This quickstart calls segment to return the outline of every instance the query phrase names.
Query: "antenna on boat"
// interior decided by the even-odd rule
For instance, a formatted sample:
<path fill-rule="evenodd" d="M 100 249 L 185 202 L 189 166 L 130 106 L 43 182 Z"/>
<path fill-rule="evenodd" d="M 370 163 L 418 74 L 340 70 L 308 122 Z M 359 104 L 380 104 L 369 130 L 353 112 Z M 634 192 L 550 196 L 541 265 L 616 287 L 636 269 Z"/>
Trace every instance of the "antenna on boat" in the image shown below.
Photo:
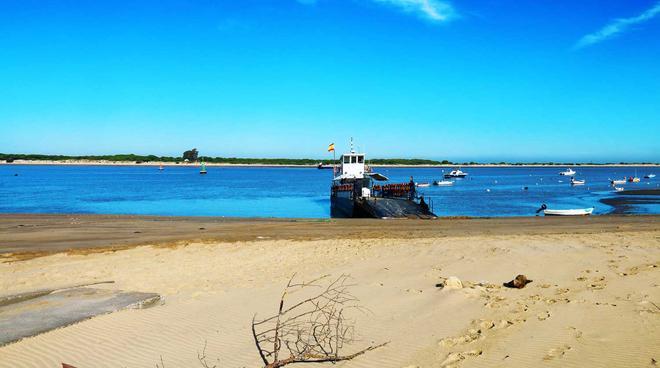
<path fill-rule="evenodd" d="M 351 153 L 355 153 L 353 146 L 353 139 L 351 136 L 350 141 L 350 151 Z"/>

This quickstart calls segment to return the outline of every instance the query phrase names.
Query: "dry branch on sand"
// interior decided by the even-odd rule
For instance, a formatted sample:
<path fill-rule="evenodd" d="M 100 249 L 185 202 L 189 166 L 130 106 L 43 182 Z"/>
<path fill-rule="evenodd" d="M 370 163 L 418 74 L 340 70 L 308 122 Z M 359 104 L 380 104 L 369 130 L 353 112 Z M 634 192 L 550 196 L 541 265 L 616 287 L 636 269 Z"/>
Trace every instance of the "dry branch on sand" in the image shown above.
<path fill-rule="evenodd" d="M 386 345 L 387 342 L 376 345 L 372 345 L 347 355 L 340 354 L 345 345 L 354 343 L 354 322 L 346 317 L 349 310 L 363 310 L 357 299 L 350 292 L 350 276 L 344 274 L 332 281 L 328 282 L 329 274 L 307 282 L 294 283 L 295 273 L 288 282 L 280 299 L 277 314 L 258 321 L 255 314 L 252 321 L 252 331 L 255 344 L 265 368 L 277 368 L 296 363 L 313 363 L 336 362 L 350 360 L 367 352 Z M 198 360 L 203 368 L 217 368 L 206 360 L 206 342 L 202 351 L 198 353 Z M 298 301 L 292 302 L 288 299 L 295 293 L 302 294 Z M 156 364 L 156 368 L 166 368 L 162 358 L 160 364 Z M 63 368 L 75 368 L 64 363 Z M 319 290 L 315 293 L 309 291 Z"/>
<path fill-rule="evenodd" d="M 328 275 L 306 282 L 294 283 L 295 273 L 285 288 L 280 300 L 277 314 L 258 321 L 255 314 L 252 323 L 252 329 L 254 341 L 265 368 L 277 368 L 296 363 L 312 363 L 335 362 L 349 360 L 387 344 L 372 345 L 345 356 L 340 353 L 344 346 L 354 341 L 354 323 L 347 318 L 346 312 L 350 310 L 361 310 L 357 299 L 348 290 L 352 286 L 349 275 L 342 275 L 325 285 Z M 295 293 L 301 293 L 305 295 L 296 302 L 290 302 L 289 297 Z M 309 295 L 309 289 L 319 289 L 317 293 Z"/>

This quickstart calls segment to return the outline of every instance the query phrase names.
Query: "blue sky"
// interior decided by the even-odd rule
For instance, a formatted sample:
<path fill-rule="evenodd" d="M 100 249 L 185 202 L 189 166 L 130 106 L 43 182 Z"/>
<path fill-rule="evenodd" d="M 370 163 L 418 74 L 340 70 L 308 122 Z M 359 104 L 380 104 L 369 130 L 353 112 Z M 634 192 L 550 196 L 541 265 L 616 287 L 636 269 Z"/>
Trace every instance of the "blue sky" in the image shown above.
<path fill-rule="evenodd" d="M 326 145 L 333 141 L 342 152 L 351 136 L 372 157 L 418 157 L 464 161 L 536 160 L 617 161 L 660 161 L 660 1 L 554 0 L 355 0 L 63 1 L 2 0 L 0 10 L 0 152 L 80 154 L 128 153 L 174 155 L 195 146 L 205 155 L 252 157 L 327 157 Z"/>

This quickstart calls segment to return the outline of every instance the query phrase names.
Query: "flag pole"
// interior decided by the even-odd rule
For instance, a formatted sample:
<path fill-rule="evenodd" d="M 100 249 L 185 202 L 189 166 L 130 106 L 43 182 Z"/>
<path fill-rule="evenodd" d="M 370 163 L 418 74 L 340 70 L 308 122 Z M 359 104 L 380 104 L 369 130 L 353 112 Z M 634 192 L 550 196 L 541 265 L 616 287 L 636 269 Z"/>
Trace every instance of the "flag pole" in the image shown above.
<path fill-rule="evenodd" d="M 336 151 L 333 146 L 333 177 L 336 176 Z"/>

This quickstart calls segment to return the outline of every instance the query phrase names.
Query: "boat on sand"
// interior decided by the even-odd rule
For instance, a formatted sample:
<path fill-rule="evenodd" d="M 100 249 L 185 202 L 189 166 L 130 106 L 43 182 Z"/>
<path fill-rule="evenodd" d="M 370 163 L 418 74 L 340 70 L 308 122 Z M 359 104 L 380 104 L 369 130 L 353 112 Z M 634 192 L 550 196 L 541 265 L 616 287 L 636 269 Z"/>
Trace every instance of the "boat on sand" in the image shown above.
<path fill-rule="evenodd" d="M 571 209 L 548 209 L 547 204 L 543 204 L 536 212 L 538 213 L 542 211 L 545 216 L 584 216 L 591 215 L 595 208 Z"/>
<path fill-rule="evenodd" d="M 581 216 L 592 215 L 594 208 L 587 208 L 585 209 L 573 209 L 557 210 L 547 209 L 543 211 L 544 215 L 549 216 Z"/>

